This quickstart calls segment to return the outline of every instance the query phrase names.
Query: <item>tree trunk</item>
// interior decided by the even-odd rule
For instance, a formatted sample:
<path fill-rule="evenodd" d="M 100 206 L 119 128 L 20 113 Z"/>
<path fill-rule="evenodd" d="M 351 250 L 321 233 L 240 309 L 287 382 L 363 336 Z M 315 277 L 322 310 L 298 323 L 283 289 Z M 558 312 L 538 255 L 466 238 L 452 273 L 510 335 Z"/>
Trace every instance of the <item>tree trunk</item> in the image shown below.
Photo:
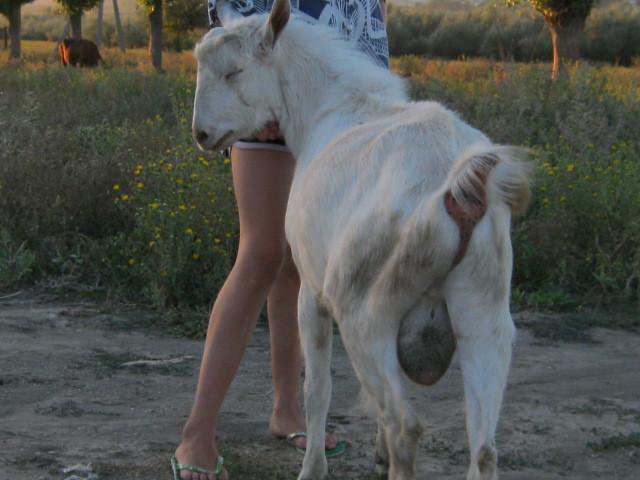
<path fill-rule="evenodd" d="M 98 8 L 96 24 L 96 40 L 95 42 L 98 47 L 102 46 L 103 21 L 104 4 L 103 0 L 98 3 Z"/>
<path fill-rule="evenodd" d="M 149 48 L 152 64 L 157 70 L 162 71 L 162 65 L 163 22 L 162 0 L 153 0 L 152 8 L 149 14 L 150 29 Z"/>
<path fill-rule="evenodd" d="M 9 57 L 13 59 L 19 59 L 21 56 L 21 3 L 18 1 L 10 0 L 9 23 L 9 33 L 11 45 Z"/>
<path fill-rule="evenodd" d="M 125 52 L 125 40 L 124 33 L 122 27 L 121 21 L 118 4 L 117 0 L 113 0 L 113 5 L 115 22 L 118 39 L 119 49 L 123 52 Z"/>
<path fill-rule="evenodd" d="M 580 58 L 580 50 L 583 32 L 586 21 L 586 17 L 582 16 L 578 17 L 545 19 L 551 34 L 553 50 L 553 55 L 552 80 L 556 80 L 567 75 L 567 64 L 575 62 Z"/>
<path fill-rule="evenodd" d="M 7 27 L 2 27 L 3 47 L 5 51 L 6 49 L 7 51 L 8 47 L 9 36 Z"/>
<path fill-rule="evenodd" d="M 74 13 L 69 16 L 69 19 L 71 27 L 71 35 L 73 38 L 82 39 L 82 12 L 77 12 L 79 13 Z"/>

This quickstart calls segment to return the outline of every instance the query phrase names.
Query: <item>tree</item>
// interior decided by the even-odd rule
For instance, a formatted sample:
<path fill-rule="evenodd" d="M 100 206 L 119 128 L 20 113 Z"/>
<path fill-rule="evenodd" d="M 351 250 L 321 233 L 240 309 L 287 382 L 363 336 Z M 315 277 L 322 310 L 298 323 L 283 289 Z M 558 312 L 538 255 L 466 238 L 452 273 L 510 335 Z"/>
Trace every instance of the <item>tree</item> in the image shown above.
<path fill-rule="evenodd" d="M 125 50 L 125 41 L 124 32 L 121 23 L 118 2 L 117 0 L 113 0 L 113 6 L 116 29 L 118 37 L 118 42 L 119 48 L 123 53 Z"/>
<path fill-rule="evenodd" d="M 542 14 L 551 34 L 553 49 L 553 60 L 552 79 L 555 80 L 566 73 L 566 62 L 578 60 L 580 53 L 580 46 L 583 32 L 587 17 L 597 0 L 528 0 L 536 10 Z M 513 6 L 517 4 L 522 0 L 505 0 L 508 6 Z"/>
<path fill-rule="evenodd" d="M 0 13 L 8 19 L 9 23 L 9 33 L 11 45 L 9 56 L 14 59 L 19 59 L 21 55 L 21 6 L 34 0 L 0 0 Z"/>
<path fill-rule="evenodd" d="M 102 46 L 103 22 L 104 4 L 103 0 L 100 0 L 98 4 L 98 8 L 96 24 L 96 34 L 95 42 L 98 47 Z"/>
<path fill-rule="evenodd" d="M 149 21 L 149 51 L 152 63 L 155 69 L 161 72 L 162 68 L 162 57 L 163 35 L 163 4 L 162 0 L 138 0 L 141 6 L 145 7 L 147 9 Z"/>
<path fill-rule="evenodd" d="M 195 28 L 201 27 L 206 28 L 208 23 L 206 17 L 203 13 L 202 0 L 165 0 L 165 21 L 167 31 L 171 34 L 173 47 L 180 52 L 183 47 L 182 36 Z"/>
<path fill-rule="evenodd" d="M 82 16 L 85 10 L 89 10 L 96 6 L 99 2 L 99 0 L 56 0 L 60 5 L 69 18 L 71 26 L 71 36 L 75 38 L 82 38 Z"/>

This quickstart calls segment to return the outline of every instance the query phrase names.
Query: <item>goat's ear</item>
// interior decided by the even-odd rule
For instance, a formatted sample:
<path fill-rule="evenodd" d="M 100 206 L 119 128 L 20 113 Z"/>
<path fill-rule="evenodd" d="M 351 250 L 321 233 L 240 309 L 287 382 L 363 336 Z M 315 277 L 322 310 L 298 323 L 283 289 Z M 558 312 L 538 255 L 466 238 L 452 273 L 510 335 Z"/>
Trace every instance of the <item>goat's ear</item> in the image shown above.
<path fill-rule="evenodd" d="M 291 11 L 290 0 L 275 0 L 271 12 L 263 30 L 263 35 L 262 46 L 268 48 L 273 48 L 280 34 L 285 27 L 289 20 Z"/>

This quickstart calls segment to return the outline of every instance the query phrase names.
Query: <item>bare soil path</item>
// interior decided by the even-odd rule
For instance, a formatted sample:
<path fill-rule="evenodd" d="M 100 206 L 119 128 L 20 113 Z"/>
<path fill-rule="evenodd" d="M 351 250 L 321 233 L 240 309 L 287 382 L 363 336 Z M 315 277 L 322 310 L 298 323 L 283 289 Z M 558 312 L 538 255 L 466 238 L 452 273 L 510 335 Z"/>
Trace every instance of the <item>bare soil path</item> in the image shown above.
<path fill-rule="evenodd" d="M 77 474 L 76 478 L 97 478 L 101 480 L 169 480 L 168 459 L 175 447 L 193 395 L 202 342 L 172 337 L 153 328 L 154 315 L 143 311 L 110 311 L 101 306 L 87 303 L 62 303 L 32 294 L 0 299 L 0 480 L 64 480 L 74 474 L 61 472 L 70 465 L 91 463 L 91 469 Z M 627 331 L 594 329 L 588 343 L 535 339 L 529 330 L 521 327 L 497 440 L 502 480 L 545 479 L 615 480 L 640 478 L 640 334 Z M 265 480 L 295 479 L 302 457 L 295 449 L 269 436 L 267 426 L 271 402 L 268 331 L 259 327 L 226 401 L 220 422 L 220 445 L 231 467 L 232 479 Z M 419 446 L 419 478 L 433 480 L 465 479 L 467 461 L 460 372 L 457 361 L 438 386 L 411 391 L 418 409 L 423 413 L 426 433 Z M 374 422 L 358 408 L 358 386 L 338 336 L 335 337 L 334 392 L 330 422 L 340 438 L 349 440 L 351 447 L 345 455 L 329 461 L 334 479 L 372 479 Z M 517 323 L 550 321 L 548 317 L 532 314 L 517 315 Z M 172 358 L 174 363 L 155 362 Z M 551 320 L 562 323 L 562 316 Z"/>

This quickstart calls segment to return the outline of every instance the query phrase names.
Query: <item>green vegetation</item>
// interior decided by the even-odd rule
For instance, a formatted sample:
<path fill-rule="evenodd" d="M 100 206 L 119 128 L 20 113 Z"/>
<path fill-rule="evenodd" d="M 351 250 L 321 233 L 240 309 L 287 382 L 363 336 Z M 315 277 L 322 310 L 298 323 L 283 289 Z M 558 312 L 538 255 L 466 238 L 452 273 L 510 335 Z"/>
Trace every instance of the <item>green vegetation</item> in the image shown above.
<path fill-rule="evenodd" d="M 48 69 L 5 69 L 0 69 L 0 82 L 7 94 L 0 96 L 0 189 L 0 226 L 12 237 L 14 247 L 1 255 L 19 259 L 29 248 L 38 263 L 29 269 L 38 276 L 61 276 L 84 284 L 100 286 L 127 298 L 163 305 L 206 305 L 222 282 L 234 258 L 237 233 L 235 206 L 231 193 L 230 168 L 222 157 L 197 153 L 190 135 L 191 80 L 121 69 L 88 71 Z M 14 282 L 24 275 L 17 267 L 12 269 Z M 0 284 L 6 288 L 11 284 L 2 278 Z M 30 263 L 14 261 L 15 266 Z"/>
<path fill-rule="evenodd" d="M 601 452 L 606 451 L 624 448 L 640 448 L 640 432 L 634 432 L 627 435 L 621 434 L 616 435 L 604 438 L 597 442 L 588 442 L 588 447 L 597 452 Z"/>
<path fill-rule="evenodd" d="M 525 5 L 509 8 L 494 2 L 487 2 L 481 6 L 454 9 L 441 7 L 439 3 L 408 7 L 392 7 L 389 11 L 389 32 L 391 52 L 396 55 L 408 54 L 423 55 L 433 58 L 485 57 L 505 61 L 509 60 L 524 61 L 550 61 L 554 58 L 552 40 L 543 16 Z M 574 46 L 584 59 L 629 65 L 640 56 L 640 8 L 620 0 L 612 2 L 605 2 L 593 9 L 584 26 L 584 34 L 577 37 L 580 43 Z"/>
<path fill-rule="evenodd" d="M 5 230 L 0 230 L 0 289 L 5 288 L 28 279 L 35 265 L 35 257 L 33 253 L 26 248 L 25 242 L 18 245 L 13 241 Z"/>
<path fill-rule="evenodd" d="M 177 70 L 161 76 L 136 61 L 138 53 L 114 58 L 111 69 L 65 70 L 45 66 L 52 52 L 43 46 L 42 53 L 32 52 L 33 65 L 0 69 L 0 132 L 0 229 L 3 233 L 0 256 L 14 259 L 11 272 L 0 275 L 0 288 L 15 288 L 19 282 L 53 277 L 108 292 L 110 296 L 162 306 L 206 308 L 234 260 L 238 229 L 228 159 L 196 151 L 190 132 L 191 103 L 193 98 L 194 62 L 190 55 L 175 55 L 169 63 Z M 414 98 L 440 100 L 497 141 L 528 146 L 538 167 L 533 204 L 528 214 L 514 224 L 514 300 L 518 305 L 545 310 L 576 310 L 579 306 L 639 301 L 640 293 L 640 139 L 636 134 L 640 119 L 640 70 L 615 67 L 573 67 L 568 78 L 552 83 L 547 76 L 548 65 L 495 64 L 484 61 L 455 62 L 429 61 L 407 55 L 393 61 L 393 69 L 409 79 Z M 190 332 L 197 335 L 201 326 L 190 323 Z M 140 66 L 144 71 L 119 66 Z"/>
<path fill-rule="evenodd" d="M 95 7 L 99 2 L 99 0 L 56 0 L 66 15 L 68 15 L 71 28 L 71 36 L 78 38 L 82 38 L 82 18 L 85 12 Z"/>

